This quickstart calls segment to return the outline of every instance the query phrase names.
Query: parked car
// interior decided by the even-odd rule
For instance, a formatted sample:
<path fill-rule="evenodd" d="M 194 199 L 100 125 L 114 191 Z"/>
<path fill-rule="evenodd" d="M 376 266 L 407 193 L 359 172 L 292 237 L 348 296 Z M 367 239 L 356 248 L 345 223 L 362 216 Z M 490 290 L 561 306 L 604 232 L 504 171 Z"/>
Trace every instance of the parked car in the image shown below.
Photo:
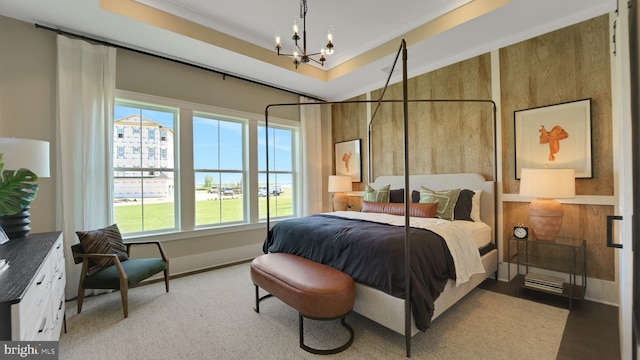
<path fill-rule="evenodd" d="M 234 188 L 228 187 L 223 187 L 222 190 L 222 196 L 230 197 L 235 198 L 236 195 L 233 189 Z"/>
<path fill-rule="evenodd" d="M 219 193 L 218 187 L 216 186 L 211 187 L 209 190 L 208 188 L 208 193 Z"/>
<path fill-rule="evenodd" d="M 270 191 L 273 196 L 277 196 L 283 193 L 282 188 L 279 186 L 274 186 L 269 188 Z M 258 191 L 258 196 L 261 197 L 266 197 L 267 195 L 267 188 L 265 187 L 260 187 Z"/>

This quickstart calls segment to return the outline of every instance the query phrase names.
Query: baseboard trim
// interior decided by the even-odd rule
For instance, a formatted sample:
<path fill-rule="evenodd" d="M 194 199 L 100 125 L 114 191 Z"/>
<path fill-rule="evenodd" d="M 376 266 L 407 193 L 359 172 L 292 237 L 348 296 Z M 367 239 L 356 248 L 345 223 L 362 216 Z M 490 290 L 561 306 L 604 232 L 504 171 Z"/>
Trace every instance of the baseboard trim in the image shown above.
<path fill-rule="evenodd" d="M 171 259 L 170 276 L 173 278 L 190 275 L 196 273 L 233 265 L 249 261 L 262 254 L 262 244 L 254 244 L 245 246 L 198 254 Z M 587 287 L 584 299 L 613 306 L 619 306 L 619 296 L 618 285 L 616 282 L 587 277 Z M 507 281 L 507 263 L 499 263 L 498 281 Z M 141 285 L 162 280 L 162 273 L 157 275 L 140 284 Z M 551 271 L 541 270 L 537 269 L 541 273 L 561 277 L 566 276 L 565 274 Z M 511 264 L 511 277 L 515 277 L 516 271 L 515 264 Z"/>
<path fill-rule="evenodd" d="M 262 254 L 262 243 L 233 248 L 210 252 L 175 258 L 170 259 L 170 271 L 171 277 L 187 275 L 198 272 L 211 270 L 215 268 L 232 265 L 250 260 Z"/>

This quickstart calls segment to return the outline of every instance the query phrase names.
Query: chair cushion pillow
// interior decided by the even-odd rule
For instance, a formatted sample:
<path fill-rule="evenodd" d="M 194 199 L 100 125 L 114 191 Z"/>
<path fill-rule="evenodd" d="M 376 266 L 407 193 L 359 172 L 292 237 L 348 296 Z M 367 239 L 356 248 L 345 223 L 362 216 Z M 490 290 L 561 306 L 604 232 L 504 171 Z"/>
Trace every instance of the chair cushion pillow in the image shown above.
<path fill-rule="evenodd" d="M 85 231 L 75 231 L 78 237 L 85 253 L 90 254 L 116 254 L 120 261 L 126 261 L 128 257 L 124 243 L 120 232 L 116 224 L 100 229 Z M 89 267 L 87 275 L 91 276 L 100 270 L 109 266 L 114 263 L 112 258 L 95 258 L 89 260 Z"/>
<path fill-rule="evenodd" d="M 166 270 L 167 264 L 162 258 L 145 258 L 143 259 L 130 259 L 121 263 L 124 270 L 128 278 L 128 286 L 130 287 L 150 277 L 158 272 Z M 120 289 L 120 281 L 116 267 L 113 265 L 96 272 L 93 276 L 86 277 L 83 283 L 83 287 L 87 289 Z"/>

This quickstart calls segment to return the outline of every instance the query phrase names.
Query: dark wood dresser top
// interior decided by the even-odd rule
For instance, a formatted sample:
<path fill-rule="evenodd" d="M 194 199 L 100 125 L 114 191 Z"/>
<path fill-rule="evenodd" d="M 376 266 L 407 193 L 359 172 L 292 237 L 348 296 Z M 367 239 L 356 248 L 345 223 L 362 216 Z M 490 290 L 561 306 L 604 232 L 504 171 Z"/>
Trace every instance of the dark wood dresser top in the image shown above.
<path fill-rule="evenodd" d="M 0 259 L 5 259 L 9 264 L 9 268 L 0 275 L 0 304 L 10 304 L 19 303 L 22 299 L 26 290 L 56 241 L 59 237 L 61 233 L 60 231 L 46 233 L 30 234 L 26 237 L 13 239 L 6 243 L 0 246 Z"/>

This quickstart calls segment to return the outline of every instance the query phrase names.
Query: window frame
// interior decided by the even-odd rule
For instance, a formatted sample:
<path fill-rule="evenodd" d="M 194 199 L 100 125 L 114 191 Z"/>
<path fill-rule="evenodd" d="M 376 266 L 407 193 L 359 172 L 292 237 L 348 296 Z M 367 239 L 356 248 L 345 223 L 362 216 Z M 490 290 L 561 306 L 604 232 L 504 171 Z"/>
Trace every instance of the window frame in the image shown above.
<path fill-rule="evenodd" d="M 176 160 L 174 186 L 176 206 L 176 229 L 169 231 L 165 231 L 123 234 L 126 239 L 143 239 L 151 236 L 161 241 L 168 241 L 252 230 L 264 229 L 267 218 L 260 220 L 258 214 L 258 169 L 257 128 L 265 123 L 264 115 L 214 106 L 117 89 L 115 93 L 115 99 L 146 103 L 178 108 L 178 120 L 174 132 L 178 134 L 174 140 L 174 156 Z M 242 223 L 223 224 L 215 226 L 195 226 L 195 184 L 192 145 L 193 134 L 192 121 L 193 112 L 211 114 L 231 118 L 243 119 L 247 120 L 244 160 L 249 164 L 245 167 L 246 181 L 243 185 L 243 198 L 246 197 L 244 208 L 246 221 Z M 292 147 L 293 156 L 292 185 L 296 189 L 293 202 L 293 217 L 300 216 L 302 200 L 301 163 L 301 125 L 299 121 L 277 117 L 269 115 L 269 127 L 284 127 L 292 130 L 294 139 Z M 270 218 L 271 223 L 288 217 Z"/>
<path fill-rule="evenodd" d="M 119 105 L 134 107 L 139 107 L 148 110 L 161 110 L 163 111 L 171 109 L 175 111 L 174 126 L 174 134 L 173 151 L 177 154 L 178 146 L 178 129 L 180 120 L 179 109 L 178 107 L 168 104 L 140 99 L 118 96 L 117 91 L 114 100 L 114 106 Z M 180 195 L 174 191 L 174 198 L 173 215 L 174 227 L 167 229 L 160 229 L 132 232 L 122 234 L 127 238 L 152 236 L 158 234 L 169 233 L 179 231 L 179 213 Z M 119 173 L 125 174 L 129 171 L 135 171 L 125 169 L 136 169 L 135 172 L 148 172 L 148 179 L 153 178 L 157 176 L 156 172 L 160 169 L 153 166 L 147 167 L 142 167 L 135 163 L 133 165 L 127 164 L 122 167 L 117 167 L 113 163 L 112 170 L 112 174 Z M 140 156 L 140 161 L 151 160 L 159 160 L 155 155 L 155 149 L 147 146 L 147 155 L 144 157 L 144 151 L 145 145 L 139 144 L 139 153 L 134 153 Z M 173 173 L 174 190 L 179 182 L 179 162 L 177 156 L 175 156 L 172 168 L 165 167 L 162 171 Z M 112 203 L 111 210 L 111 218 L 115 220 L 114 207 Z M 111 180 L 112 186 L 110 190 L 115 189 L 113 176 Z M 141 140 L 141 136 L 136 136 L 135 131 L 133 138 Z M 155 133 L 151 129 L 147 129 L 148 134 Z M 114 117 L 111 122 L 114 127 L 116 118 Z M 145 176 L 137 177 L 144 182 Z M 111 144 L 115 145 L 115 138 L 111 140 Z M 145 130 L 140 129 L 139 135 Z M 119 132 L 116 136 L 120 139 Z M 126 155 L 126 146 L 124 151 Z M 151 157 L 152 153 L 155 156 Z"/>
<path fill-rule="evenodd" d="M 240 169 L 226 169 L 219 166 L 217 169 L 211 168 L 195 168 L 194 164 L 192 171 L 195 177 L 195 173 L 228 174 L 240 174 L 242 181 L 243 204 L 242 209 L 242 219 L 237 221 L 203 224 L 197 225 L 194 218 L 194 229 L 205 229 L 213 227 L 227 226 L 231 226 L 235 224 L 246 224 L 250 223 L 250 215 L 247 209 L 248 203 L 244 196 L 246 192 L 248 176 L 249 172 L 247 156 L 248 128 L 248 119 L 223 115 L 216 113 L 197 111 L 193 111 L 190 120 L 193 123 L 196 117 L 203 119 L 233 123 L 241 125 L 242 139 L 242 151 L 241 160 L 242 164 Z M 222 183 L 218 184 L 219 200 L 223 197 L 222 191 L 223 187 Z M 191 145 L 191 155 L 195 151 L 193 142 Z M 193 131 L 191 138 L 193 140 Z M 194 191 L 195 189 L 195 180 L 194 182 Z M 218 150 L 220 155 L 220 147 Z"/>
<path fill-rule="evenodd" d="M 272 169 L 268 171 L 269 175 L 277 177 L 279 174 L 290 175 L 292 184 L 292 196 L 294 196 L 294 200 L 292 204 L 292 215 L 276 216 L 269 213 L 270 222 L 297 216 L 300 214 L 301 205 L 300 196 L 301 193 L 300 188 L 301 184 L 298 176 L 301 166 L 299 159 L 300 159 L 300 128 L 287 125 L 280 121 L 274 121 L 270 115 L 269 122 L 269 127 L 267 131 L 270 129 L 291 130 L 291 146 L 292 148 L 291 171 L 279 170 Z M 262 170 L 258 167 L 257 172 L 258 180 L 261 176 L 265 176 L 268 170 Z M 256 126 L 259 127 L 265 127 L 264 120 Z M 266 216 L 263 218 L 259 218 L 259 222 L 266 222 L 267 220 Z M 270 184 L 269 190 L 272 190 L 271 186 L 278 186 L 277 183 Z M 276 145 L 269 142 L 269 147 Z M 271 167 L 274 164 L 268 163 Z"/>

